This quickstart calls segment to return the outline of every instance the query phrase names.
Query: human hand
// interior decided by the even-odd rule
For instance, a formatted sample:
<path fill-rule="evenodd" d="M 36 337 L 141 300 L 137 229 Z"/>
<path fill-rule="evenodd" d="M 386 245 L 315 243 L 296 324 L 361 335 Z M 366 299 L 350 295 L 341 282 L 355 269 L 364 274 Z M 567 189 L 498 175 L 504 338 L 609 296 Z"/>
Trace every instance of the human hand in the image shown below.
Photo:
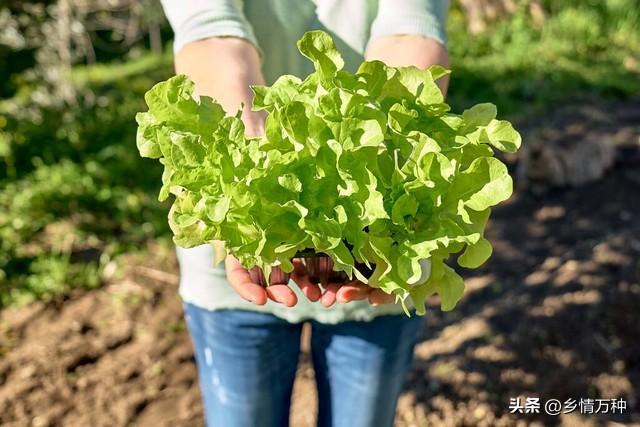
<path fill-rule="evenodd" d="M 247 269 L 243 267 L 237 259 L 232 256 L 228 256 L 225 261 L 227 278 L 233 289 L 244 299 L 257 305 L 264 305 L 269 299 L 289 307 L 296 305 L 298 300 L 296 294 L 289 288 L 288 284 L 275 284 L 263 287 L 252 281 L 251 277 Z M 318 301 L 321 296 L 321 291 L 318 285 L 311 282 L 309 279 L 304 266 L 299 259 L 293 259 L 294 268 L 291 277 L 295 283 L 299 286 L 303 294 L 312 302 Z"/>
<path fill-rule="evenodd" d="M 357 280 L 349 281 L 344 273 L 333 271 L 333 259 L 326 257 L 308 257 L 305 262 L 310 279 L 313 283 L 322 282 L 324 286 L 324 291 L 322 295 L 321 302 L 325 307 L 331 307 L 335 302 L 346 303 L 367 298 L 372 305 L 384 304 L 393 302 L 394 297 L 385 293 L 379 289 L 373 288 Z M 360 265 L 360 270 L 367 278 L 373 271 L 365 265 Z"/>
<path fill-rule="evenodd" d="M 380 289 L 369 286 L 357 280 L 346 283 L 329 283 L 325 288 L 320 301 L 326 307 L 332 306 L 335 302 L 344 303 L 359 300 L 368 299 L 371 305 L 376 305 L 394 303 L 395 297 L 386 293 Z M 419 261 L 422 272 L 421 276 L 416 283 L 422 283 L 426 281 L 431 273 L 431 263 L 429 259 L 423 259 Z"/>
<path fill-rule="evenodd" d="M 322 305 L 326 307 L 330 307 L 336 302 L 343 303 L 347 303 L 352 301 L 368 299 L 370 304 L 375 305 L 394 303 L 394 296 L 386 293 L 380 289 L 371 287 L 359 281 L 355 280 L 350 282 L 341 284 L 331 283 L 326 286 L 321 298 Z"/>

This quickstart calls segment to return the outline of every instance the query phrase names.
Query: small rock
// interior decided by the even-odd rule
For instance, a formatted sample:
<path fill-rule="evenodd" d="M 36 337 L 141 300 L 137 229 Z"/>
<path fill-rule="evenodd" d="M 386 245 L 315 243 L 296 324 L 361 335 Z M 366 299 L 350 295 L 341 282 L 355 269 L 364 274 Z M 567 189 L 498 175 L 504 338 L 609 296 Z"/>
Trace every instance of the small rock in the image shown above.
<path fill-rule="evenodd" d="M 32 419 L 32 426 L 35 427 L 43 427 L 49 425 L 49 422 L 47 418 L 41 416 L 37 416 Z"/>
<path fill-rule="evenodd" d="M 31 377 L 35 374 L 37 370 L 36 366 L 32 365 L 29 365 L 25 367 L 20 371 L 19 376 L 22 379 L 27 379 Z"/>

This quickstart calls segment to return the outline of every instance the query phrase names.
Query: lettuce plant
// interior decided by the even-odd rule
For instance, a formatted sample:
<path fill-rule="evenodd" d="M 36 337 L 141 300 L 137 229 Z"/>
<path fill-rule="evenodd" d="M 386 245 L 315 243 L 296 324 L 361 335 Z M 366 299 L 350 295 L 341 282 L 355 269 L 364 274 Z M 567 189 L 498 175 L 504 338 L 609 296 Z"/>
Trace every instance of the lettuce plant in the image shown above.
<path fill-rule="evenodd" d="M 442 68 L 390 67 L 379 61 L 364 61 L 355 74 L 343 70 L 343 61 L 331 38 L 322 31 L 307 32 L 297 44 L 300 52 L 314 63 L 315 71 L 304 79 L 286 74 L 270 86 L 254 86 L 253 109 L 267 111 L 264 137 L 246 137 L 240 116 L 227 116 L 220 105 L 208 96 L 193 98 L 194 83 L 182 74 L 154 86 L 145 96 L 150 111 L 137 114 L 138 130 L 137 145 L 142 156 L 158 159 L 165 166 L 159 198 L 176 197 L 168 218 L 177 245 L 188 247 L 218 240 L 247 268 L 260 267 L 268 274 L 272 266 L 279 266 L 286 272 L 293 270 L 291 259 L 300 251 L 311 249 L 332 258 L 335 269 L 394 295 L 404 303 L 410 296 L 419 314 L 424 312 L 424 301 L 430 294 L 439 293 L 443 310 L 452 309 L 463 294 L 463 279 L 445 262 L 452 253 L 461 253 L 456 262 L 463 267 L 476 268 L 488 259 L 493 249 L 483 235 L 491 207 L 511 197 L 512 181 L 504 164 L 494 156 L 494 150 L 515 152 L 522 140 L 510 123 L 496 119 L 496 106 L 483 103 L 453 115 L 435 81 L 449 72 Z M 421 283 L 421 260 L 431 259 L 431 275 Z M 372 276 L 367 279 L 355 265 L 376 266 Z"/>

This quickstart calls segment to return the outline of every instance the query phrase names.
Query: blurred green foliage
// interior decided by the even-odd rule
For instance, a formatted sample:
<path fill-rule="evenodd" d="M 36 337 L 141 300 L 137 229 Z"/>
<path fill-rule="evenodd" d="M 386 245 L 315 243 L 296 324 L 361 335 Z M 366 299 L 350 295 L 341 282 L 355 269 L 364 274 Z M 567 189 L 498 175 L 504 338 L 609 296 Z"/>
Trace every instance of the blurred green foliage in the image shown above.
<path fill-rule="evenodd" d="M 462 108 L 472 103 L 484 100 L 495 103 L 501 113 L 516 116 L 552 108 L 555 104 L 592 96 L 617 97 L 640 92 L 640 8 L 637 0 L 548 0 L 543 3 L 546 16 L 542 25 L 535 23 L 523 5 L 512 18 L 499 20 L 485 34 L 469 35 L 464 30 L 464 16 L 457 9 L 451 10 L 449 27 L 451 58 L 453 73 L 449 100 L 455 108 Z"/>
<path fill-rule="evenodd" d="M 171 76 L 171 56 L 146 52 L 134 59 L 124 56 L 90 65 L 76 65 L 71 77 L 78 94 L 75 102 L 38 102 L 47 96 L 46 89 L 21 76 L 29 71 L 31 47 L 17 53 L 0 46 L 0 58 L 22 58 L 12 66 L 6 61 L 2 67 L 3 75 L 11 75 L 11 84 L 1 83 L 3 99 L 0 103 L 0 306 L 63 295 L 71 288 L 100 286 L 104 268 L 121 254 L 142 247 L 148 240 L 169 237 L 166 216 L 168 206 L 157 201 L 161 170 L 158 164 L 137 157 L 134 114 L 145 109 L 143 94 L 156 82 Z M 457 8 L 451 10 L 449 28 L 453 74 L 448 98 L 456 110 L 485 100 L 497 104 L 501 113 L 517 118 L 585 97 L 621 97 L 640 92 L 640 12 L 636 0 L 546 0 L 543 4 L 545 18 L 542 24 L 535 22 L 524 5 L 514 16 L 497 20 L 486 33 L 472 35 L 467 32 L 464 14 Z M 145 51 L 144 40 L 136 49 Z"/>
<path fill-rule="evenodd" d="M 58 107 L 34 107 L 28 88 L 0 104 L 0 235 L 0 301 L 3 305 L 58 295 L 72 287 L 100 285 L 100 270 L 119 254 L 140 247 L 148 239 L 167 234 L 166 206 L 157 202 L 157 186 L 161 172 L 160 166 L 139 159 L 135 146 L 135 113 L 145 108 L 143 96 L 146 90 L 156 82 L 170 76 L 170 55 L 148 55 L 133 61 L 76 68 L 73 78 L 83 94 L 77 104 Z"/>

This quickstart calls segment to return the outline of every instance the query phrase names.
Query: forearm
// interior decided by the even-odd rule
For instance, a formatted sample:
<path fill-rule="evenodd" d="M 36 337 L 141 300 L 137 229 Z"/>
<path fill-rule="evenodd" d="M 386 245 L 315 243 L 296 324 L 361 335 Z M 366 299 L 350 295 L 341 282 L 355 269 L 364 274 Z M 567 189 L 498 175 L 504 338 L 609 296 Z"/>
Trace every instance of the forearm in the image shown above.
<path fill-rule="evenodd" d="M 186 44 L 175 56 L 175 73 L 188 75 L 195 83 L 196 96 L 202 95 L 210 96 L 222 105 L 227 113 L 234 114 L 243 105 L 243 118 L 247 135 L 260 135 L 263 131 L 264 116 L 261 112 L 254 112 L 250 111 L 253 94 L 249 85 L 260 84 L 265 84 L 260 68 L 260 61 L 258 53 L 254 45 L 243 39 L 228 37 L 214 37 Z M 213 243 L 216 251 L 216 262 L 218 262 L 222 253 L 222 242 L 218 241 Z"/>
<path fill-rule="evenodd" d="M 433 39 L 419 35 L 393 35 L 380 37 L 372 41 L 369 45 L 365 54 L 366 60 L 380 60 L 391 66 L 414 66 L 424 69 L 432 65 L 438 65 L 448 68 L 449 64 L 448 52 L 445 46 Z M 438 84 L 445 95 L 448 85 L 448 75 L 438 80 Z"/>
<path fill-rule="evenodd" d="M 250 111 L 253 94 L 249 85 L 264 84 L 264 79 L 261 72 L 259 55 L 254 45 L 243 39 L 231 37 L 215 37 L 186 44 L 176 55 L 175 62 L 176 73 L 188 75 L 196 84 L 196 94 L 201 95 L 207 95 L 219 102 L 228 113 L 233 114 L 244 104 L 243 117 L 248 134 L 260 134 L 263 126 L 263 116 L 259 113 Z"/>

